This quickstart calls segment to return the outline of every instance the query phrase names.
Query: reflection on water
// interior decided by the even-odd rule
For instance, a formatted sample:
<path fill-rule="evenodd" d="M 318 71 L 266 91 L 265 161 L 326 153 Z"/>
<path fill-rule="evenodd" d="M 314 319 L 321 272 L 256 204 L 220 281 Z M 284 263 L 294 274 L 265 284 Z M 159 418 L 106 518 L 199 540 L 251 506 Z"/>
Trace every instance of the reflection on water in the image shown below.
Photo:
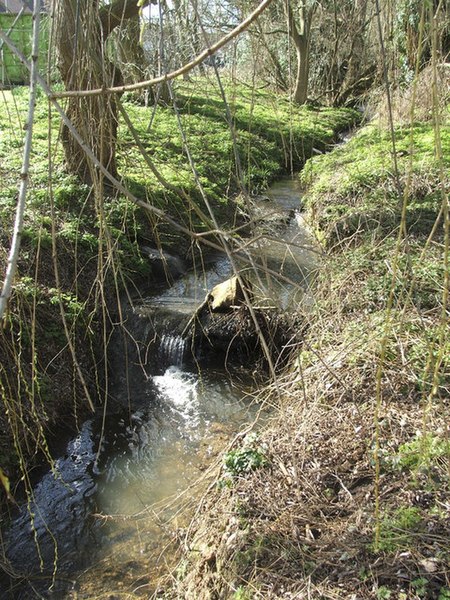
<path fill-rule="evenodd" d="M 135 413 L 130 424 L 120 431 L 122 449 L 110 448 L 105 468 L 104 485 L 99 486 L 97 496 L 98 510 L 110 514 L 130 514 L 184 489 L 186 483 L 203 470 L 209 446 L 214 447 L 221 442 L 223 432 L 236 430 L 243 422 L 247 422 L 255 410 L 250 401 L 245 399 L 246 388 L 233 384 L 222 372 L 217 379 L 212 373 L 200 378 L 198 374 L 181 370 L 175 366 L 169 366 L 163 375 L 154 376 L 153 381 L 157 389 L 158 401 L 149 414 Z"/>
<path fill-rule="evenodd" d="M 186 524 L 182 510 L 205 488 L 201 478 L 213 460 L 218 458 L 226 443 L 239 428 L 253 418 L 257 408 L 246 393 L 251 389 L 248 384 L 239 384 L 224 372 L 195 373 L 170 364 L 163 374 L 154 376 L 146 385 L 152 386 L 153 401 L 152 406 L 129 413 L 107 415 L 103 434 L 101 420 L 87 422 L 78 435 L 68 445 L 66 454 L 55 462 L 55 474 L 48 473 L 34 490 L 34 500 L 30 508 L 24 506 L 9 533 L 9 559 L 28 577 L 26 582 L 15 582 L 8 595 L 1 596 L 21 599 L 43 597 L 56 598 L 92 598 L 112 590 L 140 593 L 147 596 L 154 588 L 158 576 L 173 553 L 161 557 L 161 550 L 174 542 L 175 533 Z M 185 493 L 195 481 L 199 481 L 194 495 Z M 59 571 L 53 584 L 53 567 L 56 558 Z M 35 532 L 40 545 L 38 551 L 35 542 Z"/>
<path fill-rule="evenodd" d="M 258 220 L 253 241 L 246 243 L 245 248 L 246 257 L 251 265 L 246 267 L 248 275 L 252 281 L 256 302 L 264 306 L 273 306 L 286 310 L 293 310 L 309 296 L 310 283 L 320 264 L 320 252 L 316 240 L 307 227 L 300 209 L 300 186 L 297 180 L 285 179 L 276 183 L 267 190 L 267 198 L 256 203 L 255 210 Z M 241 266 L 245 268 L 245 264 L 241 260 Z"/>

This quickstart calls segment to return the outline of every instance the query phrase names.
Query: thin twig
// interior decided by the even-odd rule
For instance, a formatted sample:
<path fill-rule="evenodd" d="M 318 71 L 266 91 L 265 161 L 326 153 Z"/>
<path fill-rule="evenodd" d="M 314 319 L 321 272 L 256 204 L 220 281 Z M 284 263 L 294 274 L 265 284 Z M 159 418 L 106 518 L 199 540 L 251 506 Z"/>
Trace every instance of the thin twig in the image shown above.
<path fill-rule="evenodd" d="M 32 51 L 30 73 L 30 87 L 28 113 L 27 121 L 25 125 L 26 132 L 25 136 L 19 195 L 17 203 L 15 221 L 10 251 L 8 259 L 6 272 L 2 290 L 0 297 L 0 322 L 3 320 L 11 293 L 14 279 L 17 268 L 23 224 L 29 175 L 30 160 L 32 145 L 32 139 L 38 75 L 37 67 L 39 48 L 39 36 L 41 4 L 40 0 L 34 0 L 33 15 L 33 24 Z"/>

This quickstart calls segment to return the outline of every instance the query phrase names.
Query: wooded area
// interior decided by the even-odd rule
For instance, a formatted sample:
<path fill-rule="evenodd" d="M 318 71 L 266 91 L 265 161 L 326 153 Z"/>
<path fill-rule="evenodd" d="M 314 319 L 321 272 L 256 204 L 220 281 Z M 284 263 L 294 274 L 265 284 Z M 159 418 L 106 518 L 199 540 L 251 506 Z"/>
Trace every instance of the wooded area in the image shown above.
<path fill-rule="evenodd" d="M 219 598 L 239 600 L 313 598 L 418 600 L 450 598 L 450 340 L 449 336 L 450 8 L 444 0 L 229 0 L 1 0 L 0 5 L 0 479 L 0 589 L 2 598 Z M 120 506 L 109 498 L 129 488 Z M 246 418 L 225 411 L 234 405 Z"/>

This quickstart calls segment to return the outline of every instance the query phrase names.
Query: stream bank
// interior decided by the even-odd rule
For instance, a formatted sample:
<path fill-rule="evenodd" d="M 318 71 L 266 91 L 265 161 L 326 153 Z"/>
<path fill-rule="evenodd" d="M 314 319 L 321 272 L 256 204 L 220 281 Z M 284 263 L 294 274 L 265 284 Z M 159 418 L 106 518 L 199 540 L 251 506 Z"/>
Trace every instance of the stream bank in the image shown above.
<path fill-rule="evenodd" d="M 104 346 L 109 342 L 110 315 L 117 312 L 117 297 L 128 287 L 161 284 L 161 274 L 148 252 L 160 247 L 191 263 L 191 239 L 179 238 L 165 222 L 155 222 L 142 209 L 123 197 L 95 197 L 94 191 L 64 170 L 61 144 L 55 144 L 50 158 L 47 139 L 58 139 L 60 120 L 48 114 L 46 99 L 38 96 L 34 127 L 33 160 L 17 279 L 5 326 L 0 331 L 0 378 L 2 405 L 0 416 L 0 468 L 8 478 L 13 496 L 20 495 L 21 483 L 29 480 L 41 463 L 50 464 L 67 432 L 77 430 L 90 413 L 89 398 L 97 412 L 102 410 L 106 381 Z M 325 150 L 337 135 L 360 118 L 354 110 L 304 107 L 294 111 L 288 97 L 230 82 L 231 105 L 243 178 L 250 193 L 258 192 L 293 166 L 299 167 L 313 150 Z M 184 152 L 184 144 L 173 108 L 166 106 L 147 108 L 129 101 L 125 107 L 136 131 L 155 165 L 163 171 L 168 187 L 155 177 L 125 124 L 119 123 L 118 164 L 126 186 L 142 200 L 149 201 L 180 224 L 204 233 L 208 226 L 197 216 L 204 204 Z M 190 150 L 209 201 L 221 225 L 234 229 L 234 205 L 230 199 L 240 191 L 231 137 L 219 89 L 208 81 L 199 79 L 192 83 L 178 82 L 177 95 Z M 0 261 L 6 264 L 14 218 L 24 119 L 27 112 L 28 88 L 16 88 L 0 96 L 0 153 L 2 175 L 0 185 Z M 7 512 L 9 508 L 4 488 L 0 485 L 0 507 Z M 65 315 L 74 353 L 70 351 L 61 316 Z M 53 241 L 57 259 L 53 262 Z M 59 271 L 58 281 L 55 276 L 55 265 Z"/>
<path fill-rule="evenodd" d="M 389 132 L 373 124 L 363 129 L 344 146 L 307 163 L 301 178 L 310 186 L 303 200 L 328 252 L 315 289 L 314 309 L 304 316 L 310 327 L 293 361 L 278 383 L 265 392 L 280 409 L 258 436 L 265 457 L 253 471 L 235 473 L 227 487 L 208 491 L 200 514 L 192 521 L 178 572 L 166 586 L 164 598 L 291 600 L 302 598 L 352 599 L 443 600 L 450 596 L 450 476 L 449 426 L 450 420 L 450 346 L 448 320 L 448 216 L 444 219 L 449 181 L 450 127 L 447 117 L 437 131 L 430 121 L 409 128 L 403 124 L 396 131 L 399 156 L 400 182 L 392 175 Z M 398 195 L 398 182 L 407 202 L 403 217 Z M 444 151 L 437 158 L 433 150 L 437 135 Z M 246 448 L 240 440 L 233 448 L 237 454 Z M 397 243 L 398 226 L 403 223 L 403 239 Z M 384 359 L 380 367 L 380 352 L 383 347 Z M 393 308 L 386 308 L 390 296 Z"/>

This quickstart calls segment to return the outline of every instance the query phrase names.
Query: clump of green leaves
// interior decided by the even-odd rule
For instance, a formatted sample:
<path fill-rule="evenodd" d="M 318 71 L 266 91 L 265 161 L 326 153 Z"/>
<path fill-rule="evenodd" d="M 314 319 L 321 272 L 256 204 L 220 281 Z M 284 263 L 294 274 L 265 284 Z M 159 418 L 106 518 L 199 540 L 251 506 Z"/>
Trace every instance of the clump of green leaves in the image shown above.
<path fill-rule="evenodd" d="M 383 585 L 377 588 L 376 594 L 377 600 L 388 600 L 390 599 L 392 595 L 392 591 L 386 586 Z"/>
<path fill-rule="evenodd" d="M 409 442 L 403 444 L 399 447 L 396 462 L 400 468 L 412 470 L 417 470 L 423 468 L 428 468 L 439 461 L 450 458 L 450 441 L 437 436 L 431 433 L 424 434 L 426 435 L 417 436 Z"/>
<path fill-rule="evenodd" d="M 411 586 L 414 591 L 415 595 L 416 595 L 420 598 L 425 597 L 427 593 L 427 589 L 429 584 L 429 580 L 423 577 L 418 578 L 411 581 Z"/>
<path fill-rule="evenodd" d="M 229 479 L 243 475 L 268 464 L 266 445 L 260 444 L 257 434 L 250 434 L 244 439 L 244 443 L 241 447 L 226 453 L 223 460 L 225 469 L 226 478 Z"/>

